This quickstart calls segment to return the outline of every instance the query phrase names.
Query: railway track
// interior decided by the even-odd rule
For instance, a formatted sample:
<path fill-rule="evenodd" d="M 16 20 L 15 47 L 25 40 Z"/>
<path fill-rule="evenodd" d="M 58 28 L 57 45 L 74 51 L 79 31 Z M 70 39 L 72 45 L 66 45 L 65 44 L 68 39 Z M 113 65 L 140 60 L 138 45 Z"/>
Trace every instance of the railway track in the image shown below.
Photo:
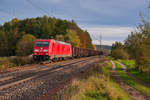
<path fill-rule="evenodd" d="M 84 65 L 88 63 L 92 60 L 96 59 L 97 57 L 93 56 L 95 57 L 89 57 L 77 59 L 64 62 L 52 63 L 54 64 L 40 65 L 39 67 L 28 70 L 23 71 L 19 72 L 13 72 L 10 74 L 4 74 L 0 75 L 0 100 L 12 100 L 10 99 L 5 99 L 8 94 L 9 96 L 9 91 L 11 91 L 11 96 L 13 96 L 13 93 L 17 93 L 17 89 L 19 89 L 26 86 L 27 87 L 32 85 L 28 85 L 30 82 L 30 84 L 36 82 L 40 87 L 41 88 L 40 84 L 46 83 L 46 80 L 43 80 L 47 77 L 49 81 L 49 82 L 52 81 L 51 83 L 57 83 L 57 80 L 61 80 L 60 76 L 61 77 L 64 73 L 67 78 L 68 76 L 67 72 L 68 73 L 74 74 L 79 71 L 81 71 L 76 69 L 78 69 L 80 65 Z M 77 70 L 75 71 L 73 73 L 73 70 Z M 65 76 L 64 79 L 65 81 Z M 52 84 L 51 86 L 53 86 Z M 27 98 L 26 100 L 28 100 Z"/>
<path fill-rule="evenodd" d="M 44 69 L 46 67 L 47 68 L 49 66 L 53 67 L 54 66 L 60 66 L 60 64 L 68 62 L 71 62 L 78 61 L 79 59 L 68 59 L 70 60 L 58 61 L 60 62 L 46 63 L 41 63 L 33 65 L 27 65 L 29 66 L 36 66 L 32 68 L 30 67 L 31 69 L 28 68 L 27 70 L 23 70 L 10 72 L 6 73 L 0 74 L 0 82 L 3 81 L 3 77 L 5 81 L 6 80 L 8 79 L 6 77 L 12 76 L 16 76 L 23 75 L 25 72 L 25 74 L 30 73 L 36 72 L 36 71 Z M 88 57 L 84 58 L 79 58 L 81 59 L 80 60 L 85 59 Z"/>
<path fill-rule="evenodd" d="M 14 86 L 12 85 L 16 85 L 22 83 L 23 83 L 30 80 L 41 77 L 42 76 L 46 75 L 53 72 L 54 71 L 59 69 L 66 68 L 71 65 L 76 64 L 82 63 L 88 61 L 89 58 L 87 58 L 87 59 L 79 61 L 77 61 L 65 64 L 59 65 L 55 65 L 51 67 L 48 67 L 46 66 L 42 68 L 38 68 L 38 69 L 31 72 L 31 71 L 21 74 L 20 72 L 21 75 L 14 76 L 4 77 L 0 79 L 0 90 L 1 90 Z"/>

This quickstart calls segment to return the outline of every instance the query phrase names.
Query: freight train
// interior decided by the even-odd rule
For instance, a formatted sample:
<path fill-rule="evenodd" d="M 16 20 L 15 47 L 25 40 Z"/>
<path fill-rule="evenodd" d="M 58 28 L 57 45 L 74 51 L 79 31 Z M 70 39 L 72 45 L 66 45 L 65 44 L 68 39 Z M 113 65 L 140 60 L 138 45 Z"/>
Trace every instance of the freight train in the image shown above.
<path fill-rule="evenodd" d="M 73 46 L 69 43 L 64 42 L 60 41 L 57 41 L 53 39 L 37 39 L 35 42 L 35 43 L 33 51 L 33 59 L 36 61 L 44 61 L 49 60 L 53 61 L 60 60 L 67 58 L 72 58 L 85 57 L 89 56 L 102 55 L 102 52 L 90 49 L 82 48 L 75 47 Z"/>

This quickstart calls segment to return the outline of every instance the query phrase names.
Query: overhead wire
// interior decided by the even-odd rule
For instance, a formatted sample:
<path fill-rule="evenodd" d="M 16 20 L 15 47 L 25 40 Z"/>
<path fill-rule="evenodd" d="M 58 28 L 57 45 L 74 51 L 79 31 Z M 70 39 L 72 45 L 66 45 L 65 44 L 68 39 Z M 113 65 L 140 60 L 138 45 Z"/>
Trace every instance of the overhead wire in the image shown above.
<path fill-rule="evenodd" d="M 92 35 L 90 36 L 97 40 L 100 40 L 97 38 L 99 37 L 93 34 L 89 34 Z"/>
<path fill-rule="evenodd" d="M 13 16 L 12 14 L 2 9 L 0 9 L 0 12 Z"/>
<path fill-rule="evenodd" d="M 11 18 L 15 16 L 11 13 L 5 10 L 1 9 L 0 8 L 0 12 L 8 15 L 9 18 Z M 5 18 L 5 15 L 2 14 L 2 17 L 0 14 L 1 18 Z"/>
<path fill-rule="evenodd" d="M 24 0 L 34 7 L 41 10 L 43 12 L 45 13 L 43 14 L 49 15 L 49 13 L 44 9 L 34 3 L 30 0 Z"/>

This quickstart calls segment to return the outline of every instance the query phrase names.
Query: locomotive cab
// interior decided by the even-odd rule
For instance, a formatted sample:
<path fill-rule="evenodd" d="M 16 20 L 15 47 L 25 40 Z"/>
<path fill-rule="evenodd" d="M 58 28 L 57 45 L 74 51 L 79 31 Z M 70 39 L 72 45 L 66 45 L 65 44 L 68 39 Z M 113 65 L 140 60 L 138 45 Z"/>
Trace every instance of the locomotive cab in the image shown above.
<path fill-rule="evenodd" d="M 72 48 L 71 44 L 59 41 L 57 41 L 53 39 L 39 39 L 37 40 L 36 41 L 34 46 L 33 55 L 33 59 L 38 61 L 41 60 L 39 61 L 52 60 L 58 60 L 60 59 L 72 57 L 72 50 L 71 46 Z"/>
<path fill-rule="evenodd" d="M 50 48 L 51 50 L 50 45 L 51 41 L 49 40 L 43 40 L 39 39 L 38 41 L 37 39 L 34 45 L 33 54 L 33 59 L 36 60 L 40 60 L 44 61 L 45 60 L 49 60 L 50 57 L 49 56 Z"/>

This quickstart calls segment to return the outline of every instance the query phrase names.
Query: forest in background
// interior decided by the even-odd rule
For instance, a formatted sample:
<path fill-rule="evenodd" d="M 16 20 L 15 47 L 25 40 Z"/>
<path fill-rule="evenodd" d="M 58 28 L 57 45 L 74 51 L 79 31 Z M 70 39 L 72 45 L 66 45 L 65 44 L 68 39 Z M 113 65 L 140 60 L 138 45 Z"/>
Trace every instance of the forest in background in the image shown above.
<path fill-rule="evenodd" d="M 93 49 L 92 41 L 90 36 L 88 32 L 86 30 L 82 30 L 75 22 L 74 20 L 70 21 L 59 19 L 53 17 L 53 18 L 47 16 L 43 16 L 43 17 L 32 18 L 28 18 L 23 20 L 20 20 L 16 18 L 13 19 L 9 22 L 7 22 L 0 26 L 0 56 L 17 56 L 15 55 L 23 56 L 30 55 L 32 52 L 33 45 L 36 38 L 41 39 L 48 39 L 52 38 L 57 40 L 66 42 L 70 43 L 74 46 L 78 47 L 87 48 Z"/>

